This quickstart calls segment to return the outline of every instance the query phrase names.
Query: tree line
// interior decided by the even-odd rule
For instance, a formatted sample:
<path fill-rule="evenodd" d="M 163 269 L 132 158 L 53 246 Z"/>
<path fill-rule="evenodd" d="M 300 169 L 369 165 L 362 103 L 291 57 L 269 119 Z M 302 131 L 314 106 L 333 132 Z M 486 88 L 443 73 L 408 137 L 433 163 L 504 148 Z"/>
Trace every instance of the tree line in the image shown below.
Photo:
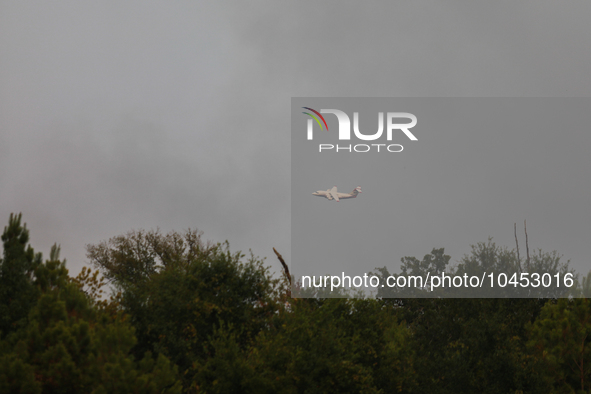
<path fill-rule="evenodd" d="M 398 294 L 380 293 L 371 298 L 291 298 L 288 276 L 276 278 L 260 258 L 232 251 L 227 243 L 205 243 L 200 232 L 189 230 L 183 232 L 135 231 L 86 247 L 90 265 L 75 277 L 70 276 L 56 244 L 46 260 L 29 245 L 29 232 L 20 215 L 11 215 L 2 235 L 3 253 L 0 263 L 0 393 L 447 393 L 591 393 L 591 305 L 587 298 L 405 298 Z M 470 269 L 520 263 L 515 251 L 499 247 L 490 240 L 474 246 L 456 269 Z M 402 258 L 402 273 L 444 270 L 451 259 L 440 248 L 421 258 Z M 556 253 L 538 253 L 541 262 L 556 264 L 557 270 L 569 269 Z M 589 296 L 589 276 L 581 281 L 580 291 Z M 380 275 L 390 275 L 386 267 L 376 270 Z"/>

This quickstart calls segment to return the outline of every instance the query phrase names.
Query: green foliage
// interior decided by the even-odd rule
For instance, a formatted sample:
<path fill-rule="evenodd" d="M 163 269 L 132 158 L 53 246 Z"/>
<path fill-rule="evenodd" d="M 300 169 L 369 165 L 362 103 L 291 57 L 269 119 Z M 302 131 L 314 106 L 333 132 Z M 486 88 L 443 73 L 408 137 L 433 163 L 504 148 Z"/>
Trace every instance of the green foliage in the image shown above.
<path fill-rule="evenodd" d="M 315 393 L 338 392 L 376 392 L 371 371 L 362 361 L 366 356 L 363 342 L 359 332 L 349 332 L 350 324 L 347 318 L 351 312 L 351 304 L 342 299 L 329 299 L 320 304 L 302 301 L 293 304 L 292 311 L 283 314 L 272 330 L 261 332 L 256 345 L 256 358 L 262 375 L 272 384 L 270 392 L 304 392 Z"/>
<path fill-rule="evenodd" d="M 187 387 L 196 371 L 194 365 L 208 358 L 203 346 L 219 326 L 228 325 L 241 328 L 238 340 L 242 348 L 265 326 L 267 317 L 277 309 L 277 280 L 272 279 L 262 261 L 251 256 L 245 262 L 241 253 L 231 253 L 228 244 L 211 245 L 202 242 L 199 233 L 189 230 L 185 234 L 171 233 L 163 235 L 158 232 L 133 232 L 124 237 L 117 237 L 95 246 L 88 246 L 88 257 L 121 292 L 121 304 L 136 330 L 138 341 L 133 354 L 142 354 L 147 351 L 164 354 L 180 367 Z"/>
<path fill-rule="evenodd" d="M 549 388 L 548 381 L 544 379 L 544 368 L 538 357 L 527 348 L 528 333 L 526 327 L 535 321 L 546 301 L 535 299 L 471 299 L 405 298 L 405 296 L 420 296 L 427 291 L 419 289 L 404 290 L 385 288 L 379 289 L 378 296 L 389 297 L 385 302 L 398 309 L 410 326 L 413 346 L 420 357 L 414 361 L 418 376 L 429 377 L 421 382 L 421 389 L 432 393 L 481 392 L 495 393 L 518 392 L 547 392 Z M 449 275 L 481 275 L 485 272 L 502 272 L 510 274 L 519 270 L 519 263 L 515 252 L 498 246 L 490 240 L 486 243 L 474 245 L 470 254 L 465 256 L 456 267 L 448 267 L 449 257 L 445 255 L 443 249 L 435 249 L 421 260 L 411 257 L 402 258 L 401 272 L 405 275 L 437 275 L 444 271 Z M 563 263 L 557 254 L 539 252 L 532 257 L 530 269 L 543 269 L 547 272 L 569 272 L 568 263 Z M 390 274 L 385 267 L 376 271 L 383 282 Z M 429 297 L 437 295 L 452 295 L 448 290 L 439 290 L 434 294 L 430 292 Z M 497 297 L 510 294 L 498 292 L 489 294 Z"/>
<path fill-rule="evenodd" d="M 184 234 L 172 233 L 165 235 L 155 232 L 133 232 L 88 248 L 88 256 L 121 293 L 121 304 L 136 330 L 138 343 L 135 347 L 136 354 L 150 351 L 167 355 L 179 366 L 187 392 L 221 393 L 226 392 L 355 392 L 404 391 L 416 384 L 411 351 L 408 344 L 411 332 L 397 321 L 396 313 L 377 300 L 292 300 L 287 307 L 278 282 L 272 278 L 261 261 L 251 257 L 245 260 L 241 253 L 231 253 L 227 244 L 207 245 L 200 240 L 200 234 L 189 230 Z"/>
<path fill-rule="evenodd" d="M 191 387 L 195 391 L 207 393 L 262 393 L 269 392 L 269 382 L 257 372 L 250 356 L 253 352 L 240 347 L 240 332 L 227 327 L 219 327 L 204 345 L 204 349 L 207 353 L 208 357 L 195 365 L 195 374 Z"/>
<path fill-rule="evenodd" d="M 176 368 L 162 354 L 154 361 L 150 353 L 137 363 L 129 352 L 136 342 L 133 328 L 121 319 L 115 320 L 94 306 L 86 295 L 69 277 L 64 261 L 59 261 L 59 247 L 53 246 L 49 260 L 36 266 L 26 285 L 35 288 L 37 297 L 25 320 L 0 342 L 0 392 L 61 393 L 162 393 L 179 393 L 181 389 Z M 4 253 L 9 260 L 19 255 L 13 251 Z M 22 230 L 19 244 L 24 245 L 27 239 Z M 11 225 L 15 223 L 11 216 Z"/>
<path fill-rule="evenodd" d="M 0 355 L 0 392 L 4 393 L 41 394 L 42 392 L 42 384 L 36 380 L 35 372 L 33 367 L 22 360 L 15 354 L 7 354 L 3 356 Z"/>
<path fill-rule="evenodd" d="M 0 259 L 0 338 L 16 329 L 19 322 L 26 317 L 29 311 L 34 304 L 37 296 L 37 292 L 31 281 L 32 274 L 42 259 L 41 254 L 35 254 L 31 246 L 27 244 L 29 240 L 29 233 L 25 225 L 21 225 L 22 214 L 16 215 L 10 214 L 9 225 L 5 227 L 1 237 L 3 244 L 3 259 Z"/>
<path fill-rule="evenodd" d="M 378 299 L 368 299 L 347 291 L 337 294 L 360 298 L 332 298 L 328 288 L 306 288 L 297 293 L 317 298 L 287 298 L 287 281 L 274 279 L 260 259 L 230 252 L 229 245 L 203 243 L 200 233 L 189 230 L 183 233 L 133 232 L 88 247 L 88 256 L 97 270 L 84 269 L 76 278 L 70 278 L 57 246 L 52 247 L 49 260 L 43 263 L 28 244 L 28 233 L 19 216 L 11 216 L 3 235 L 4 253 L 0 265 L 0 328 L 0 392 L 26 393 L 326 393 L 591 393 L 589 335 L 591 331 L 591 304 L 588 299 L 563 299 L 507 298 L 532 294 L 502 293 L 506 298 L 468 299 L 435 298 L 423 289 L 414 289 L 412 294 L 395 288 L 379 288 Z M 525 266 L 512 250 L 500 247 L 490 240 L 480 243 L 453 268 L 443 249 L 434 249 L 421 260 L 413 257 L 402 258 L 401 275 L 480 275 L 484 272 L 520 273 L 525 269 L 564 274 L 572 271 L 557 253 L 534 252 Z M 589 296 L 590 273 L 572 294 Z M 390 274 L 386 267 L 376 270 L 382 281 Z M 109 282 L 114 293 L 106 300 L 104 288 Z"/>
<path fill-rule="evenodd" d="M 189 267 L 193 262 L 206 260 L 219 249 L 219 246 L 204 242 L 201 238 L 202 233 L 189 229 L 185 233 L 171 232 L 167 234 L 162 234 L 158 231 L 132 231 L 125 235 L 117 236 L 96 245 L 87 245 L 88 257 L 93 265 L 100 269 L 105 278 L 116 286 L 123 288 L 149 280 L 155 274 L 167 269 L 183 270 Z"/>
<path fill-rule="evenodd" d="M 414 361 L 418 376 L 422 376 L 421 389 L 431 393 L 472 393 L 476 392 L 497 393 L 513 393 L 518 392 L 543 393 L 548 391 L 541 378 L 542 374 L 541 368 L 536 358 L 530 355 L 525 346 L 526 334 L 525 326 L 536 318 L 541 306 L 540 301 L 533 299 L 410 299 L 401 301 L 403 315 L 410 323 L 410 328 L 413 333 L 412 346 L 419 357 Z"/>
<path fill-rule="evenodd" d="M 539 319 L 531 326 L 531 338 L 529 345 L 545 363 L 548 374 L 548 381 L 553 383 L 554 393 L 587 393 L 591 391 L 591 302 L 585 298 L 578 299 L 560 299 L 556 302 L 546 304 L 542 310 Z"/>
<path fill-rule="evenodd" d="M 217 330 L 207 346 L 210 356 L 198 369 L 195 379 L 195 386 L 208 393 L 236 392 L 253 393 L 357 393 L 406 392 L 416 384 L 412 358 L 413 352 L 409 345 L 410 332 L 404 324 L 400 324 L 395 314 L 378 300 L 340 299 L 312 300 L 300 299 L 292 302 L 288 308 L 282 309 L 269 320 L 269 326 L 260 332 L 250 346 L 241 349 L 238 341 L 239 333 L 229 328 Z"/>

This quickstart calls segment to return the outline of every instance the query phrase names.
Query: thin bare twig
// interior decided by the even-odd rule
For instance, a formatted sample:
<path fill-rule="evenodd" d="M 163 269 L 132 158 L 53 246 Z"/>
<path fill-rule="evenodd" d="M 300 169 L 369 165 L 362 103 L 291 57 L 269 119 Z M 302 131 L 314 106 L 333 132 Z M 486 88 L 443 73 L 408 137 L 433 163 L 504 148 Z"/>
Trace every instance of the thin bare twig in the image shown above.
<path fill-rule="evenodd" d="M 518 267 L 520 273 L 521 271 L 520 256 L 519 252 L 519 248 L 517 235 L 516 230 L 516 223 L 514 223 L 514 230 L 516 245 L 517 258 L 518 262 Z"/>
<path fill-rule="evenodd" d="M 289 271 L 289 267 L 288 266 L 279 252 L 273 247 L 274 252 L 277 256 L 282 265 L 284 270 L 284 274 L 288 280 L 290 287 L 290 288 L 287 292 L 287 296 L 291 298 L 291 293 L 292 279 Z"/>
<path fill-rule="evenodd" d="M 530 259 L 529 255 L 528 238 L 526 225 L 526 221 L 524 219 L 524 227 L 526 239 L 526 246 L 527 260 L 526 258 L 527 266 L 527 272 L 531 271 L 530 270 Z"/>

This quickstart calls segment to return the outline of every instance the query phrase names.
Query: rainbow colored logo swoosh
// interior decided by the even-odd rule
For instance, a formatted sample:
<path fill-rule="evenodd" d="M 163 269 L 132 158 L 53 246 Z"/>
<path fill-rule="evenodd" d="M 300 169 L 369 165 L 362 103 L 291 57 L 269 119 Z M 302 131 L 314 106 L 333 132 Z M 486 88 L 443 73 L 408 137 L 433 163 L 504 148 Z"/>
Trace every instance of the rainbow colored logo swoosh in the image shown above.
<path fill-rule="evenodd" d="M 319 116 L 322 120 L 328 132 L 328 127 L 326 122 L 323 116 L 317 111 L 311 108 L 307 107 L 301 107 L 308 110 L 312 112 L 318 116 L 316 116 L 307 112 L 301 112 L 313 118 L 318 123 L 321 128 L 322 130 L 323 128 L 323 127 L 318 118 Z"/>

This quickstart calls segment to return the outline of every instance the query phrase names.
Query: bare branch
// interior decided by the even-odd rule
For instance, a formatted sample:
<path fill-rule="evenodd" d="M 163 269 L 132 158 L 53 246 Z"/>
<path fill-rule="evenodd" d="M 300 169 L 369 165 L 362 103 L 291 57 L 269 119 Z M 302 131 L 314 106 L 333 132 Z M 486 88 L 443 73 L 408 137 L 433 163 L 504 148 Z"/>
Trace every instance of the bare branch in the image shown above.
<path fill-rule="evenodd" d="M 517 235 L 516 230 L 516 223 L 514 223 L 514 230 L 516 245 L 517 258 L 518 262 L 518 267 L 520 273 L 521 271 L 520 256 L 519 252 L 519 248 Z"/>
<path fill-rule="evenodd" d="M 526 221 L 524 219 L 524 227 L 526 239 L 526 250 L 527 256 L 526 261 L 527 269 L 528 273 L 530 269 L 530 259 L 529 255 L 528 238 L 526 225 Z"/>
<path fill-rule="evenodd" d="M 287 296 L 291 298 L 291 293 L 292 279 L 289 270 L 288 266 L 279 252 L 273 247 L 274 252 L 277 256 L 282 265 L 284 270 L 284 274 L 288 280 L 290 287 L 290 288 L 287 292 Z"/>
<path fill-rule="evenodd" d="M 284 270 L 284 274 L 287 278 L 291 286 L 291 277 L 288 266 L 287 265 L 280 253 L 274 248 L 273 249 L 273 250 L 277 256 L 282 265 Z"/>

